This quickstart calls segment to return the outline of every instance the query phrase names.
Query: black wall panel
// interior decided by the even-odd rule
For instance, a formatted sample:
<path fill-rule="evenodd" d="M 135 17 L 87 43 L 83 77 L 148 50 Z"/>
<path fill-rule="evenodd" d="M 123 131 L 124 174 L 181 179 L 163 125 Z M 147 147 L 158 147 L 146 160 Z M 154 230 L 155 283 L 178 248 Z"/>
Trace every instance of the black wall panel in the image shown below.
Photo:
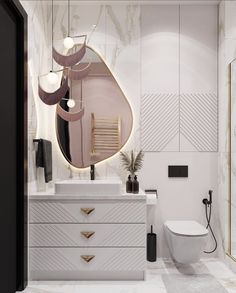
<path fill-rule="evenodd" d="M 10 293 L 24 289 L 27 281 L 27 174 L 27 17 L 23 9 L 18 1 L 1 1 L 0 4 L 0 108 L 0 213 L 0 231 L 1 235 L 0 248 L 0 291 L 6 293 Z"/>

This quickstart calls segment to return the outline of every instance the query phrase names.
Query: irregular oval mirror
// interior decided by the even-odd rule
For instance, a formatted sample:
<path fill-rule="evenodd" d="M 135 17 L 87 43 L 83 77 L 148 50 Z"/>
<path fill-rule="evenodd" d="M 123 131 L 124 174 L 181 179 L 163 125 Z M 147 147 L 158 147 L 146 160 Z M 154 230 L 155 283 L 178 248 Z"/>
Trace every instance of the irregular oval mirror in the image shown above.
<path fill-rule="evenodd" d="M 132 130 L 133 118 L 131 108 L 120 87 L 105 63 L 91 47 L 86 47 L 86 51 L 85 55 L 79 64 L 73 67 L 69 74 L 70 80 L 70 88 L 65 97 L 57 106 L 56 122 L 57 124 L 57 137 L 59 145 L 64 156 L 70 164 L 78 168 L 84 168 L 108 158 L 118 152 L 128 139 Z"/>

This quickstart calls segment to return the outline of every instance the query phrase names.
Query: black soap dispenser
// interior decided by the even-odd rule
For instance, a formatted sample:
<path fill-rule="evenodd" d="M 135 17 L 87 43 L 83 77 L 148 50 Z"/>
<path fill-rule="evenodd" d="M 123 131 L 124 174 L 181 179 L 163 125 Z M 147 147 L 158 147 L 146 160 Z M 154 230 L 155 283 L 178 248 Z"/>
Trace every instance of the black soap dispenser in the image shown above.
<path fill-rule="evenodd" d="M 155 262 L 156 260 L 156 235 L 157 234 L 153 233 L 153 227 L 151 224 L 151 233 L 148 233 L 147 236 L 147 260 L 150 262 Z"/>
<path fill-rule="evenodd" d="M 139 182 L 137 181 L 137 177 L 135 174 L 134 179 L 132 183 L 132 191 L 134 194 L 138 194 L 139 192 Z"/>
<path fill-rule="evenodd" d="M 132 193 L 132 185 L 131 174 L 130 176 L 129 174 L 128 179 L 126 182 L 126 193 Z"/>

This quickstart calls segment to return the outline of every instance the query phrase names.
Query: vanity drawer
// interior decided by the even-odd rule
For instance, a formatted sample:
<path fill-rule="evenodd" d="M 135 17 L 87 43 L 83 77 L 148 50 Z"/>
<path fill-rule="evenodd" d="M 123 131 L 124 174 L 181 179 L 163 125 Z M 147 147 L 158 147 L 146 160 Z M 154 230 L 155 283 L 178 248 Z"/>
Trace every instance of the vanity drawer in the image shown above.
<path fill-rule="evenodd" d="M 124 271 L 140 271 L 145 270 L 145 264 L 146 250 L 143 248 L 30 248 L 29 252 L 30 262 L 30 271 L 35 276 L 34 279 L 40 278 L 40 271 L 50 279 L 50 272 L 57 272 L 58 275 L 63 272 L 67 273 L 70 272 L 72 276 L 74 272 L 78 272 L 79 277 L 79 271 L 117 271 L 115 272 Z"/>
<path fill-rule="evenodd" d="M 81 247 L 98 246 L 106 246 L 119 247 L 123 246 L 132 247 L 145 247 L 146 243 L 146 224 L 30 224 L 29 241 L 30 247 L 73 247 L 77 246 Z"/>
<path fill-rule="evenodd" d="M 67 200 L 63 201 L 43 200 L 32 200 L 30 203 L 30 223 L 145 223 L 146 213 L 146 205 L 144 200 L 127 200 L 105 201 L 101 200 L 97 201 L 71 201 Z"/>

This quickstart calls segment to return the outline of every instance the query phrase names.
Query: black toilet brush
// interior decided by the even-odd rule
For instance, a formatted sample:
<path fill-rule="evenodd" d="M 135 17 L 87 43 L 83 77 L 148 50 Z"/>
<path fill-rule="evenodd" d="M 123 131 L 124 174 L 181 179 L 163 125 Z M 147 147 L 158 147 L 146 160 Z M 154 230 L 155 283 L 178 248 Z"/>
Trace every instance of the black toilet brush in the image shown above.
<path fill-rule="evenodd" d="M 151 224 L 151 233 L 148 233 L 147 236 L 147 260 L 150 262 L 155 262 L 156 260 L 156 235 L 157 234 L 153 233 L 153 227 Z"/>

